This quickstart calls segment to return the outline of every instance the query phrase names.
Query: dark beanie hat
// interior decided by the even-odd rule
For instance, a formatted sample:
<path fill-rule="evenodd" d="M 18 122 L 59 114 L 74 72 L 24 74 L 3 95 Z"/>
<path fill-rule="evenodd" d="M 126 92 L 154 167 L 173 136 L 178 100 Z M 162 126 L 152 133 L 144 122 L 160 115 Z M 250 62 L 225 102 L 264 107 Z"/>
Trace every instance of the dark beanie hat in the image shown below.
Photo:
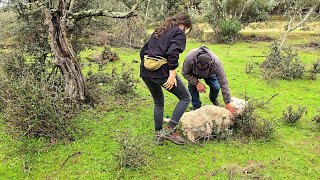
<path fill-rule="evenodd" d="M 197 63 L 201 64 L 203 66 L 207 64 L 210 64 L 212 60 L 210 55 L 208 53 L 204 53 L 199 55 L 198 54 L 198 58 Z"/>

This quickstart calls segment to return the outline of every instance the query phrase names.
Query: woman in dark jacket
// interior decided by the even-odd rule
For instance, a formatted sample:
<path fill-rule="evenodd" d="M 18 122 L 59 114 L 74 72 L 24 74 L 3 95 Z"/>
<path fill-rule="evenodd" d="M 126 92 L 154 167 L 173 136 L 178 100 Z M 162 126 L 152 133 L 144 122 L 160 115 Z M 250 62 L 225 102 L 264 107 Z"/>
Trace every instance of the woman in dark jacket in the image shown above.
<path fill-rule="evenodd" d="M 154 111 L 155 133 L 157 142 L 161 144 L 163 139 L 167 139 L 170 140 L 176 144 L 185 144 L 186 140 L 177 134 L 176 126 L 187 107 L 190 102 L 190 94 L 180 78 L 176 73 L 176 69 L 178 66 L 179 54 L 184 51 L 186 44 L 186 37 L 185 30 L 191 30 L 192 26 L 190 17 L 185 13 L 177 13 L 177 14 L 165 20 L 165 21 L 161 26 L 157 28 L 148 41 L 143 47 L 140 52 L 141 62 L 140 71 L 140 75 L 150 91 L 154 101 Z M 166 128 L 162 130 L 163 123 L 164 103 L 164 97 L 162 87 L 163 87 L 171 93 L 175 95 L 179 100 L 172 114 L 171 119 Z M 144 63 L 147 58 L 165 60 L 166 64 L 163 64 L 159 69 L 151 70 L 146 69 Z"/>

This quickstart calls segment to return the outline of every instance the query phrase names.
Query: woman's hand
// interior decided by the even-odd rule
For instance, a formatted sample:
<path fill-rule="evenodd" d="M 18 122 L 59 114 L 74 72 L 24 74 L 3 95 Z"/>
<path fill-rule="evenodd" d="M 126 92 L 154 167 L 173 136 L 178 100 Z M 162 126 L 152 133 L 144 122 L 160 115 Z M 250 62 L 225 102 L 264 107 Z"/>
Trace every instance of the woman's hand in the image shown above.
<path fill-rule="evenodd" d="M 170 90 L 175 86 L 177 86 L 176 75 L 176 71 L 174 70 L 170 70 L 170 74 L 167 80 L 163 85 L 165 89 Z"/>
<path fill-rule="evenodd" d="M 169 77 L 165 83 L 163 85 L 165 89 L 170 90 L 175 86 L 177 86 L 176 77 L 174 76 L 169 76 Z"/>

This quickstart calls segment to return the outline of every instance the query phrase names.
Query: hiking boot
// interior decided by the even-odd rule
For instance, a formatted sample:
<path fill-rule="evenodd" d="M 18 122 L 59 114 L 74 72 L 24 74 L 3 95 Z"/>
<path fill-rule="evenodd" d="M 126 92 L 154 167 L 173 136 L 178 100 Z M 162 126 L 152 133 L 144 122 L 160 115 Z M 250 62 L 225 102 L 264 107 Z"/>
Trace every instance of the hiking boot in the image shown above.
<path fill-rule="evenodd" d="M 177 130 L 175 129 L 177 128 L 173 128 L 167 127 L 164 129 L 163 138 L 169 140 L 178 145 L 182 145 L 186 144 L 186 140 L 178 134 Z"/>
<path fill-rule="evenodd" d="M 212 100 L 213 105 L 221 107 L 221 105 L 218 100 L 214 100 L 213 102 Z"/>
<path fill-rule="evenodd" d="M 162 134 L 161 131 L 160 132 L 159 130 L 155 132 L 155 144 L 158 145 L 163 145 L 163 141 L 164 139 Z"/>

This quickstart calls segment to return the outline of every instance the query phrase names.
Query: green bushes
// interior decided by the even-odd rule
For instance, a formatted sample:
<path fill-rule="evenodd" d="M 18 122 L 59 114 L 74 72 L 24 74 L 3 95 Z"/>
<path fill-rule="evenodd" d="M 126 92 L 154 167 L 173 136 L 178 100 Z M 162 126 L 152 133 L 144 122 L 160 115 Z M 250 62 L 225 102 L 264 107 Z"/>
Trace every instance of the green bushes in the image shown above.
<path fill-rule="evenodd" d="M 314 120 L 320 128 L 320 110 L 319 108 L 317 112 L 319 113 L 313 118 L 313 122 Z"/>
<path fill-rule="evenodd" d="M 1 110 L 4 116 L 3 118 L 9 133 L 16 137 L 45 137 L 51 139 L 63 139 L 72 140 L 77 130 L 75 122 L 72 118 L 79 113 L 82 108 L 80 103 L 64 97 L 64 87 L 61 86 L 63 83 L 57 81 L 53 82 L 49 82 L 43 77 L 33 73 L 32 70 L 32 64 L 28 64 L 23 57 L 15 55 L 9 55 L 4 57 L 1 62 L 2 72 L 4 72 L 0 80 Z M 63 78 L 56 78 L 61 80 Z"/>
<path fill-rule="evenodd" d="M 265 78 L 268 79 L 280 78 L 288 80 L 291 80 L 296 78 L 300 78 L 302 77 L 304 73 L 305 65 L 300 61 L 299 57 L 290 47 L 286 47 L 280 48 L 278 43 L 273 43 L 270 47 L 270 51 L 267 56 L 266 60 L 261 64 L 262 72 Z"/>
<path fill-rule="evenodd" d="M 265 106 L 272 98 L 276 96 L 277 95 L 273 95 L 269 100 L 265 101 L 262 99 L 257 99 L 253 98 L 245 97 L 245 100 L 248 102 L 244 112 L 243 112 L 241 116 L 237 117 L 235 122 L 234 129 L 236 136 L 241 137 L 239 138 L 247 137 L 251 137 L 254 139 L 269 139 L 275 130 L 275 124 L 267 120 L 263 119 L 257 115 L 256 110 Z"/>
<path fill-rule="evenodd" d="M 298 111 L 294 111 L 292 107 L 293 106 L 288 106 L 287 108 L 287 112 L 283 112 L 283 116 L 282 119 L 285 124 L 292 125 L 296 123 L 300 118 L 301 120 L 301 118 L 306 111 L 306 108 L 305 107 L 301 107 L 299 106 L 297 110 Z"/>
<path fill-rule="evenodd" d="M 310 79 L 315 80 L 316 80 L 318 75 L 320 72 L 320 59 L 318 60 L 317 61 L 313 63 L 312 69 L 310 71 Z"/>
<path fill-rule="evenodd" d="M 123 133 L 118 133 L 119 136 L 117 137 L 116 138 L 119 144 L 119 148 L 115 156 L 116 161 L 117 161 L 120 168 L 138 168 L 147 165 L 149 160 L 150 153 L 150 149 L 148 149 L 148 141 L 144 138 L 140 136 L 136 136 L 132 134 L 132 132 L 127 131 Z"/>
<path fill-rule="evenodd" d="M 231 20 L 224 20 L 219 22 L 217 28 L 216 32 L 216 36 L 217 42 L 222 43 L 232 43 L 235 41 L 236 37 L 241 29 L 242 29 L 242 27 L 241 23 L 237 20 L 229 19 Z"/>
<path fill-rule="evenodd" d="M 134 78 L 133 74 L 133 70 L 125 65 L 124 63 L 122 66 L 121 74 L 116 73 L 116 69 L 113 69 L 112 72 L 112 92 L 116 95 L 133 95 L 135 94 L 134 90 L 138 81 L 138 80 Z"/>

